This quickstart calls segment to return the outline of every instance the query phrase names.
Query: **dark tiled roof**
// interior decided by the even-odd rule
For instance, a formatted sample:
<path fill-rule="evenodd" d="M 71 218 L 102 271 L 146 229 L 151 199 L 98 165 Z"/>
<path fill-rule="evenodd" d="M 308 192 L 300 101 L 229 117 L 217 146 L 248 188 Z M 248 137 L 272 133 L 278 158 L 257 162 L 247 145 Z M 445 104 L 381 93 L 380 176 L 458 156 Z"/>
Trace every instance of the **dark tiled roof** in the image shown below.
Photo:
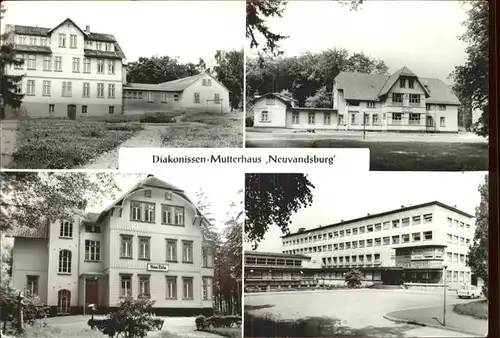
<path fill-rule="evenodd" d="M 121 55 L 120 56 L 118 52 L 106 51 L 93 50 L 89 49 L 85 49 L 83 54 L 87 57 L 104 58 L 111 59 L 109 58 L 121 59 L 125 57 Z"/>
<path fill-rule="evenodd" d="M 466 217 L 473 218 L 474 216 L 458 209 L 445 204 L 438 201 L 434 201 L 430 202 L 420 204 L 404 207 L 399 208 L 384 212 L 370 215 L 341 222 L 329 225 L 304 230 L 304 231 L 292 233 L 280 237 L 284 238 L 296 235 L 300 233 L 305 233 L 321 229 L 325 229 L 334 227 L 346 224 L 357 222 L 374 218 L 392 214 L 399 212 L 407 211 L 420 208 L 429 206 L 436 205 Z"/>
<path fill-rule="evenodd" d="M 39 53 L 52 54 L 50 47 L 46 46 L 23 45 L 22 45 L 18 44 L 14 45 L 14 50 L 18 52 L 23 52 L 34 53 L 32 52 Z"/>
<path fill-rule="evenodd" d="M 123 90 L 134 90 L 153 91 L 165 91 L 167 90 L 163 89 L 156 84 L 133 83 L 132 83 L 129 83 L 123 86 Z"/>
<path fill-rule="evenodd" d="M 161 91 L 172 92 L 180 92 L 188 87 L 201 78 L 206 74 L 204 72 L 199 74 L 195 75 L 170 81 L 162 83 L 156 84 L 132 83 L 127 84 L 123 89 L 128 89 L 127 86 L 131 89 L 140 90 Z"/>
<path fill-rule="evenodd" d="M 7 236 L 11 237 L 20 238 L 44 239 L 48 239 L 48 227 L 45 225 L 41 225 L 41 226 L 36 228 L 32 228 L 24 226 L 20 227 L 16 227 L 9 232 L 8 232 Z"/>
<path fill-rule="evenodd" d="M 377 74 L 342 72 L 335 78 L 337 89 L 342 90 L 346 100 L 379 101 L 381 96 L 386 95 L 401 75 L 406 76 L 415 76 L 413 72 L 407 68 L 405 66 L 393 74 L 389 76 Z M 426 92 L 426 103 L 442 104 L 459 105 L 460 103 L 456 96 L 452 92 L 450 87 L 440 80 L 435 78 L 421 78 L 415 77 Z"/>
<path fill-rule="evenodd" d="M 25 35 L 44 36 L 48 36 L 50 31 L 50 29 L 48 28 L 32 26 L 14 25 L 14 32 L 17 34 Z"/>
<path fill-rule="evenodd" d="M 110 34 L 98 33 L 91 32 L 87 34 L 87 36 L 89 40 L 107 42 L 116 42 L 116 40 L 114 36 Z"/>

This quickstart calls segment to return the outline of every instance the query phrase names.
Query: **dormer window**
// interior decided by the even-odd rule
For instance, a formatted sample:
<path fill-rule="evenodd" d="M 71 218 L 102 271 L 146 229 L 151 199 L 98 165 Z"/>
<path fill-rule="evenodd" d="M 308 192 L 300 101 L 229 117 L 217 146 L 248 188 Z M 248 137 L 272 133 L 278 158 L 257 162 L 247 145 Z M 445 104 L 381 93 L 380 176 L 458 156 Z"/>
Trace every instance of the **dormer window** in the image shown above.
<path fill-rule="evenodd" d="M 413 89 L 414 87 L 414 79 L 409 79 L 408 82 L 408 87 Z"/>
<path fill-rule="evenodd" d="M 172 193 L 170 191 L 166 191 L 168 192 L 165 192 L 165 200 L 172 200 Z"/>
<path fill-rule="evenodd" d="M 152 193 L 153 192 L 149 189 L 148 189 L 144 191 L 145 195 L 145 197 L 151 197 Z"/>
<path fill-rule="evenodd" d="M 400 78 L 400 88 L 406 88 L 406 79 L 402 78 Z"/>

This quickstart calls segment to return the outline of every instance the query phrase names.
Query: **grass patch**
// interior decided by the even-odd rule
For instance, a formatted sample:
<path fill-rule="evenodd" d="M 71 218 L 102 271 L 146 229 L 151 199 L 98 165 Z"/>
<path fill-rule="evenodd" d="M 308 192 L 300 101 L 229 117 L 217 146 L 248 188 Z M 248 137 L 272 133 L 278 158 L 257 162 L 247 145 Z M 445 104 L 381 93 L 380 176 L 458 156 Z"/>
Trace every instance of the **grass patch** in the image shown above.
<path fill-rule="evenodd" d="M 246 146 L 250 148 L 255 147 L 263 147 L 282 148 L 286 147 L 305 148 L 370 148 L 370 170 L 379 171 L 479 171 L 488 170 L 488 143 L 433 142 L 371 142 L 355 140 L 284 140 L 276 139 L 271 141 L 247 141 Z"/>
<path fill-rule="evenodd" d="M 235 112 L 223 115 L 212 113 L 204 113 L 185 115 L 181 120 L 182 122 L 171 125 L 167 125 L 162 133 L 162 147 L 173 148 L 180 148 L 184 147 L 189 148 L 238 148 L 243 146 L 243 127 L 242 123 L 243 114 L 240 112 Z"/>
<path fill-rule="evenodd" d="M 89 119 L 79 120 L 33 119 L 23 120 L 21 143 L 12 156 L 13 160 L 9 167 L 13 169 L 67 169 L 83 165 L 99 155 L 116 147 L 143 128 L 140 124 L 114 123 L 95 121 Z"/>
<path fill-rule="evenodd" d="M 205 332 L 212 333 L 225 337 L 236 338 L 241 338 L 242 336 L 242 328 L 238 328 L 234 327 L 236 328 L 208 328 L 201 331 Z"/>
<path fill-rule="evenodd" d="M 26 326 L 25 331 L 21 337 L 24 338 L 70 338 L 68 337 L 77 338 L 109 338 L 98 331 L 87 328 L 77 328 L 70 325 L 66 325 L 59 327 L 46 326 L 38 324 L 33 326 Z"/>
<path fill-rule="evenodd" d="M 462 315 L 472 316 L 473 318 L 487 320 L 488 318 L 488 304 L 486 300 L 477 301 L 468 303 L 461 304 L 457 304 L 453 306 L 453 312 Z"/>

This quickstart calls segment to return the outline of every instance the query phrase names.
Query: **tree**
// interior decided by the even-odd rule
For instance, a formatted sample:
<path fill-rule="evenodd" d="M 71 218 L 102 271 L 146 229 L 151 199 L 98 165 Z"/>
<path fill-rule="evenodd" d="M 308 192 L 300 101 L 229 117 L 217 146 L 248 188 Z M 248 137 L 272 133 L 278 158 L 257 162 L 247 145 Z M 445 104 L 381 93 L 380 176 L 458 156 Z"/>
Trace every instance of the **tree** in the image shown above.
<path fill-rule="evenodd" d="M 139 83 L 156 84 L 174 80 L 198 74 L 200 73 L 199 68 L 204 65 L 200 63 L 198 65 L 191 63 L 181 64 L 176 60 L 178 59 L 167 56 L 158 57 L 157 55 L 150 58 L 144 57 L 140 57 L 138 61 L 132 65 L 127 74 L 127 83 Z"/>
<path fill-rule="evenodd" d="M 216 51 L 215 58 L 217 64 L 213 69 L 215 73 L 215 78 L 230 90 L 230 105 L 232 110 L 239 108 L 242 103 L 243 95 L 244 71 L 244 65 L 243 50 L 238 51 L 234 50 L 228 52 L 219 50 Z"/>
<path fill-rule="evenodd" d="M 474 127 L 476 133 L 484 137 L 488 136 L 489 130 L 489 107 L 488 103 L 489 77 L 489 37 L 488 33 L 489 23 L 489 2 L 486 0 L 476 0 L 465 3 L 466 6 L 470 6 L 467 12 L 468 18 L 462 23 L 466 28 L 465 33 L 459 38 L 468 45 L 466 49 L 466 60 L 465 65 L 456 66 L 454 70 L 450 75 L 454 82 L 453 89 L 462 103 L 466 102 L 470 104 L 471 108 L 475 110 L 479 110 L 483 113 Z"/>
<path fill-rule="evenodd" d="M 16 55 L 12 41 L 10 39 L 10 33 L 6 32 L 0 36 L 0 41 L 4 43 L 0 47 L 0 118 L 5 118 L 5 106 L 9 105 L 13 108 L 19 108 L 25 95 L 17 93 L 18 84 L 25 75 L 11 75 L 7 74 L 7 67 L 12 65 L 14 66 L 23 65 L 24 60 L 17 60 Z M 0 21 L 7 10 L 0 4 Z"/>
<path fill-rule="evenodd" d="M 345 275 L 345 283 L 346 281 L 348 287 L 351 288 L 355 288 L 360 286 L 363 278 L 363 274 L 360 270 L 356 269 L 350 269 Z"/>
<path fill-rule="evenodd" d="M 115 193 L 119 190 L 116 180 L 117 174 L 102 172 L 98 173 L 70 172 L 1 172 L 0 177 L 0 186 L 2 193 L 0 197 L 0 230 L 8 230 L 20 226 L 36 229 L 40 229 L 43 225 L 45 220 L 71 220 L 78 212 L 83 216 L 86 205 L 96 204 L 107 199 L 114 199 Z"/>
<path fill-rule="evenodd" d="M 488 291 L 488 253 L 489 243 L 488 239 L 489 213 L 488 179 L 488 174 L 485 177 L 485 183 L 479 186 L 479 191 L 481 198 L 480 205 L 476 207 L 476 211 L 475 215 L 476 219 L 474 239 L 469 249 L 466 264 L 471 268 L 471 272 L 484 281 L 483 292 L 486 296 Z"/>
<path fill-rule="evenodd" d="M 312 205 L 313 197 L 311 191 L 314 187 L 305 174 L 271 174 L 264 173 L 260 174 L 245 174 L 245 236 L 248 241 L 253 243 L 254 250 L 263 238 L 271 225 L 275 225 L 279 227 L 284 234 L 289 233 L 289 226 L 291 223 L 291 215 L 300 209 Z"/>
<path fill-rule="evenodd" d="M 306 98 L 306 102 L 305 105 L 306 107 L 317 108 L 332 108 L 333 106 L 333 100 L 331 91 L 328 91 L 326 86 L 324 86 L 317 90 L 314 96 L 310 96 Z"/>
<path fill-rule="evenodd" d="M 211 204 L 203 189 L 199 187 L 196 193 L 196 197 L 195 202 L 196 206 L 198 209 L 208 221 L 210 223 L 202 222 L 203 226 L 202 231 L 205 239 L 215 241 L 217 237 L 216 224 L 217 221 L 211 209 Z"/>

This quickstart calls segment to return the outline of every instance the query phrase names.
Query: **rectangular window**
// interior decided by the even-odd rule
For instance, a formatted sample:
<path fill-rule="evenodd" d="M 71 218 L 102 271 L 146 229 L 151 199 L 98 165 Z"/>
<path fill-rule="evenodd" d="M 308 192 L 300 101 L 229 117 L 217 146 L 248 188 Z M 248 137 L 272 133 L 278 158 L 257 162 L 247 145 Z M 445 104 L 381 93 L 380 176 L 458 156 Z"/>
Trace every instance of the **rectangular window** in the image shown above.
<path fill-rule="evenodd" d="M 168 102 L 168 97 L 167 93 L 161 93 L 161 102 L 166 103 Z"/>
<path fill-rule="evenodd" d="M 402 103 L 403 101 L 403 95 L 400 93 L 393 93 L 392 95 L 392 99 L 393 103 Z"/>
<path fill-rule="evenodd" d="M 177 207 L 166 205 L 162 205 L 162 224 L 171 225 L 184 226 L 184 208 L 182 207 Z"/>
<path fill-rule="evenodd" d="M 191 241 L 182 241 L 183 247 L 183 254 L 182 261 L 185 263 L 193 263 L 193 242 Z"/>
<path fill-rule="evenodd" d="M 97 61 L 97 73 L 100 74 L 104 74 L 104 60 L 100 59 L 98 60 Z"/>
<path fill-rule="evenodd" d="M 375 242 L 375 246 L 380 246 L 381 244 L 381 238 L 376 238 L 374 242 Z"/>
<path fill-rule="evenodd" d="M 366 242 L 366 247 L 372 247 L 373 245 L 373 239 L 367 239 Z"/>
<path fill-rule="evenodd" d="M 266 100 L 266 105 L 273 105 L 275 104 L 275 100 L 274 97 L 267 97 Z"/>
<path fill-rule="evenodd" d="M 200 93 L 194 93 L 194 103 L 200 103 Z"/>
<path fill-rule="evenodd" d="M 108 60 L 108 73 L 111 74 L 115 74 L 115 60 Z"/>
<path fill-rule="evenodd" d="M 315 113 L 313 112 L 309 112 L 308 115 L 308 124 L 315 124 Z"/>
<path fill-rule="evenodd" d="M 383 245 L 390 245 L 390 237 L 388 236 L 384 237 L 383 238 Z"/>
<path fill-rule="evenodd" d="M 370 233 L 374 231 L 373 225 L 368 225 L 367 228 L 367 232 Z"/>
<path fill-rule="evenodd" d="M 360 226 L 359 229 L 359 233 L 361 234 L 365 233 L 365 226 Z"/>
<path fill-rule="evenodd" d="M 433 215 L 431 214 L 425 214 L 424 217 L 424 223 L 431 223 L 432 221 L 432 219 Z"/>
<path fill-rule="evenodd" d="M 410 235 L 408 234 L 403 234 L 402 237 L 402 243 L 409 243 L 410 241 Z"/>
<path fill-rule="evenodd" d="M 440 127 L 446 127 L 445 118 L 446 117 L 440 117 Z"/>
<path fill-rule="evenodd" d="M 32 36 L 31 38 L 30 36 L 30 45 L 37 45 L 37 38 Z"/>
<path fill-rule="evenodd" d="M 330 125 L 331 123 L 331 114 L 329 113 L 324 113 L 324 124 L 326 125 Z"/>
<path fill-rule="evenodd" d="M 343 114 L 339 114 L 338 117 L 339 125 L 345 125 L 344 116 Z"/>
<path fill-rule="evenodd" d="M 98 83 L 97 86 L 97 97 L 99 98 L 103 98 L 104 96 L 104 83 Z"/>
<path fill-rule="evenodd" d="M 112 48 L 110 43 L 106 43 L 105 46 L 105 50 L 108 51 L 112 51 Z"/>
<path fill-rule="evenodd" d="M 359 240 L 359 248 L 364 248 L 365 246 L 365 240 Z"/>
<path fill-rule="evenodd" d="M 96 40 L 96 49 L 98 50 L 102 50 L 102 42 L 97 42 Z"/>
<path fill-rule="evenodd" d="M 132 258 L 133 256 L 132 248 L 133 242 L 132 244 L 133 237 L 128 235 L 120 235 L 121 239 L 121 246 L 120 257 L 123 258 Z"/>
<path fill-rule="evenodd" d="M 26 44 L 26 36 L 18 36 L 19 44 L 24 45 Z"/>
<path fill-rule="evenodd" d="M 402 113 L 392 113 L 392 124 L 398 125 L 402 124 Z"/>
<path fill-rule="evenodd" d="M 262 111 L 261 114 L 261 121 L 259 122 L 268 122 L 269 120 L 268 111 Z"/>
<path fill-rule="evenodd" d="M 29 54 L 28 57 L 27 69 L 30 70 L 36 70 L 36 55 L 32 54 Z"/>
<path fill-rule="evenodd" d="M 438 105 L 438 109 L 441 111 L 446 111 L 446 105 Z"/>
<path fill-rule="evenodd" d="M 452 218 L 449 218 L 448 216 L 447 220 L 447 224 L 450 228 L 451 226 L 452 228 L 453 222 Z"/>
<path fill-rule="evenodd" d="M 459 236 L 453 236 L 453 244 L 458 244 L 458 242 Z"/>
<path fill-rule="evenodd" d="M 55 105 L 53 104 L 49 104 L 49 114 L 50 114 L 54 113 L 55 107 Z"/>
<path fill-rule="evenodd" d="M 352 234 L 355 235 L 359 234 L 358 233 L 358 228 L 353 228 L 352 230 Z"/>
<path fill-rule="evenodd" d="M 351 124 L 353 125 L 357 125 L 358 123 L 358 114 L 357 112 L 353 112 L 349 114 L 351 114 Z"/>
<path fill-rule="evenodd" d="M 77 35 L 71 34 L 70 37 L 70 48 L 77 48 Z"/>
<path fill-rule="evenodd" d="M 450 243 L 451 245 L 452 241 L 452 235 L 451 234 L 447 234 L 447 243 Z"/>
<path fill-rule="evenodd" d="M 203 277 L 202 280 L 202 300 L 211 300 L 211 295 L 212 283 L 212 279 L 207 277 Z"/>
<path fill-rule="evenodd" d="M 140 275 L 139 276 L 139 291 L 138 298 L 150 298 L 150 276 Z"/>
<path fill-rule="evenodd" d="M 420 104 L 420 95 L 418 94 L 410 94 L 409 97 L 410 104 Z"/>
<path fill-rule="evenodd" d="M 367 103 L 367 107 L 370 108 L 375 108 L 376 104 L 374 101 L 368 101 Z"/>
<path fill-rule="evenodd" d="M 90 73 L 91 71 L 91 59 L 87 58 L 84 58 L 84 63 L 83 61 L 84 65 L 83 72 L 86 73 Z"/>
<path fill-rule="evenodd" d="M 402 221 L 402 226 L 404 227 L 409 226 L 410 222 L 410 221 L 409 217 L 405 217 L 407 218 L 403 218 Z"/>
<path fill-rule="evenodd" d="M 427 232 L 423 232 L 423 234 L 424 240 L 432 240 L 432 231 L 425 231 Z"/>
<path fill-rule="evenodd" d="M 448 252 L 447 255 L 447 260 L 450 262 L 452 262 L 452 253 Z"/>
<path fill-rule="evenodd" d="M 56 71 L 62 71 L 62 57 L 60 56 L 55 56 L 54 69 Z"/>
<path fill-rule="evenodd" d="M 400 88 L 406 88 L 406 79 L 402 78 L 400 80 Z"/>
<path fill-rule="evenodd" d="M 193 299 L 193 278 L 191 277 L 183 277 L 183 299 Z"/>
<path fill-rule="evenodd" d="M 22 61 L 23 63 L 23 64 L 16 64 L 14 65 L 14 69 L 23 69 L 23 66 L 25 59 L 25 56 L 22 54 L 16 54 L 16 60 L 18 61 Z"/>
<path fill-rule="evenodd" d="M 26 95 L 31 95 L 31 96 L 35 95 L 35 80 L 27 80 L 27 86 Z"/>
<path fill-rule="evenodd" d="M 410 113 L 409 116 L 409 124 L 412 125 L 420 125 L 420 114 L 414 113 Z"/>
<path fill-rule="evenodd" d="M 72 95 L 72 82 L 67 81 L 63 81 L 62 84 L 62 96 L 65 97 L 71 97 Z"/>
<path fill-rule="evenodd" d="M 51 71 L 51 68 L 52 60 L 51 56 L 44 56 L 43 59 L 43 70 L 46 71 Z"/>
<path fill-rule="evenodd" d="M 85 240 L 85 260 L 88 261 L 100 261 L 100 243 L 99 241 L 91 240 Z"/>
<path fill-rule="evenodd" d="M 365 113 L 364 116 L 364 125 L 369 125 L 370 123 L 370 115 Z"/>
<path fill-rule="evenodd" d="M 132 290 L 131 286 L 132 276 L 130 275 L 120 275 L 120 298 L 128 297 L 132 296 Z"/>
<path fill-rule="evenodd" d="M 203 247 L 202 250 L 202 267 L 212 268 L 213 266 L 213 260 L 212 249 L 208 247 Z M 331 247 L 330 250 L 331 252 Z"/>
<path fill-rule="evenodd" d="M 221 103 L 220 96 L 218 93 L 215 93 L 214 96 L 214 102 L 215 104 L 219 104 Z"/>
<path fill-rule="evenodd" d="M 374 226 L 375 233 L 376 232 L 381 231 L 382 229 L 382 224 L 380 223 L 376 223 Z"/>
<path fill-rule="evenodd" d="M 399 235 L 394 235 L 396 236 L 392 236 L 392 244 L 398 244 L 400 243 L 400 239 Z"/>
<path fill-rule="evenodd" d="M 51 94 L 51 81 L 44 80 L 43 83 L 43 91 L 42 95 L 45 96 L 50 96 Z"/>
<path fill-rule="evenodd" d="M 113 115 L 114 113 L 115 107 L 113 106 L 109 106 L 108 110 L 109 108 L 109 115 Z"/>
<path fill-rule="evenodd" d="M 167 239 L 166 244 L 166 253 L 167 251 L 166 257 L 166 261 L 169 262 L 177 262 L 177 240 Z"/>
<path fill-rule="evenodd" d="M 27 278 L 26 290 L 26 294 L 34 296 L 37 296 L 39 293 L 38 287 L 39 283 L 39 276 L 28 275 Z"/>
<path fill-rule="evenodd" d="M 87 223 L 85 226 L 85 231 L 89 233 L 101 233 L 101 229 L 100 225 L 95 224 L 91 223 Z"/>
<path fill-rule="evenodd" d="M 415 241 L 420 241 L 421 237 L 421 235 L 418 231 L 417 233 L 413 233 L 412 236 L 412 240 Z"/>
<path fill-rule="evenodd" d="M 150 238 L 148 237 L 139 237 L 139 259 L 144 260 L 149 260 L 150 258 Z"/>
<path fill-rule="evenodd" d="M 379 125 L 380 121 L 379 119 L 379 115 L 377 114 L 373 114 L 372 117 L 372 121 L 373 125 Z"/>
<path fill-rule="evenodd" d="M 83 85 L 83 97 L 90 97 L 90 83 L 88 82 L 84 82 Z"/>
<path fill-rule="evenodd" d="M 177 279 L 176 277 L 168 276 L 166 278 L 166 298 L 169 299 L 177 299 Z"/>
<path fill-rule="evenodd" d="M 413 216 L 412 219 L 412 223 L 413 225 L 417 225 L 421 224 L 421 217 L 420 215 L 418 216 Z"/>
<path fill-rule="evenodd" d="M 80 58 L 73 58 L 73 68 L 72 68 L 74 73 L 76 73 L 80 72 Z"/>
<path fill-rule="evenodd" d="M 432 105 L 430 104 L 426 104 L 426 110 L 429 111 L 432 109 Z"/>
<path fill-rule="evenodd" d="M 66 46 L 66 34 L 62 33 L 59 34 L 59 40 L 58 38 L 59 44 L 59 48 L 65 48 Z"/>
<path fill-rule="evenodd" d="M 397 220 L 393 220 L 392 223 L 392 228 L 399 228 L 400 224 L 400 220 L 399 219 Z"/>
<path fill-rule="evenodd" d="M 115 98 L 115 84 L 108 84 L 108 98 Z"/>
<path fill-rule="evenodd" d="M 414 87 L 414 79 L 408 79 L 408 87 L 413 89 Z"/>

